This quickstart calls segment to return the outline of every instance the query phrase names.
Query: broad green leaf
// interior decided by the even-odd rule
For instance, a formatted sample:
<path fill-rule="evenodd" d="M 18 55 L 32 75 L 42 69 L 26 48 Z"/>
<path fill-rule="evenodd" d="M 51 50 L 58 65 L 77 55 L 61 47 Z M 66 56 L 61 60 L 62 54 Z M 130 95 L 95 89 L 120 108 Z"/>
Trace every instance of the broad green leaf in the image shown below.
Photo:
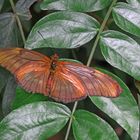
<path fill-rule="evenodd" d="M 140 0 L 126 0 L 127 2 L 136 8 L 136 7 L 139 8 L 140 6 Z"/>
<path fill-rule="evenodd" d="M 32 4 L 38 0 L 18 0 L 18 2 L 16 4 L 16 11 L 18 15 L 18 16 L 22 18 L 22 20 L 30 20 L 31 18 L 32 17 L 29 9 Z"/>
<path fill-rule="evenodd" d="M 8 0 L 0 0 L 1 1 L 3 1 L 3 4 L 1 8 L 1 13 L 4 13 L 6 11 L 10 11 L 11 9 L 10 1 Z"/>
<path fill-rule="evenodd" d="M 75 48 L 80 46 L 86 43 L 92 39 L 96 34 L 99 28 L 99 23 L 93 18 L 85 14 L 76 12 L 60 11 L 62 12 L 56 12 L 48 15 L 43 18 L 37 22 L 31 31 L 28 37 L 25 47 L 30 49 L 37 48 L 47 47 L 56 48 Z"/>
<path fill-rule="evenodd" d="M 99 1 L 95 0 L 44 0 L 41 5 L 41 9 L 46 10 L 68 10 L 73 11 L 88 12 L 101 10 L 108 6 L 112 1 L 113 0 L 97 0 Z"/>
<path fill-rule="evenodd" d="M 2 103 L 2 111 L 4 115 L 5 116 L 12 111 L 12 106 L 11 105 L 15 97 L 15 92 L 17 84 L 16 83 L 14 78 L 10 76 L 7 81 L 7 82 L 3 96 Z"/>
<path fill-rule="evenodd" d="M 120 2 L 122 3 L 118 3 L 113 9 L 113 17 L 115 22 L 119 27 L 125 31 L 137 36 L 140 36 L 140 10 L 139 10 L 140 8 L 135 7 L 125 3 Z"/>
<path fill-rule="evenodd" d="M 107 31 L 102 33 L 100 41 L 100 45 L 102 53 L 106 60 L 108 62 L 113 66 L 127 73 L 135 78 L 135 79 L 140 80 L 140 45 L 135 41 L 131 38 L 124 34 L 117 31 Z"/>
<path fill-rule="evenodd" d="M 4 14 L 0 14 L 0 48 L 9 47 L 20 47 L 18 46 L 22 44 L 20 40 L 21 40 L 19 31 L 17 26 L 16 21 L 14 14 L 10 13 L 2 13 Z"/>
<path fill-rule="evenodd" d="M 104 112 L 110 117 L 114 120 L 121 126 L 125 129 L 127 133 L 131 136 L 132 140 L 136 140 L 138 139 L 139 129 L 139 122 L 140 124 L 139 115 L 140 117 L 138 106 L 132 94 L 128 88 L 122 80 L 113 74 L 108 71 L 102 70 L 104 69 L 98 69 L 101 71 L 109 75 L 119 83 L 123 90 L 123 91 L 119 97 L 115 98 L 96 97 L 94 96 L 90 97 L 90 98 L 95 105 Z"/>
<path fill-rule="evenodd" d="M 103 120 L 101 118 L 94 114 L 84 110 L 77 110 L 74 114 L 73 119 L 72 126 L 75 139 L 76 140 L 118 140 L 118 138 L 114 131 L 113 130 L 110 125 Z"/>
<path fill-rule="evenodd" d="M 71 59 L 62 58 L 58 60 L 63 61 L 67 61 L 74 62 L 82 64 L 83 63 L 77 60 L 73 59 Z"/>
<path fill-rule="evenodd" d="M 0 0 L 0 12 L 2 8 L 2 7 L 4 3 L 4 0 Z"/>
<path fill-rule="evenodd" d="M 58 132 L 64 127 L 68 120 L 70 116 L 70 110 L 65 106 L 61 104 L 50 102 L 40 101 L 42 102 L 37 102 L 29 104 L 18 109 L 13 111 L 1 121 L 0 126 L 0 139 L 3 140 L 30 140 L 28 139 L 37 140 L 45 140 L 54 135 Z"/>
<path fill-rule="evenodd" d="M 17 86 L 15 99 L 12 104 L 12 108 L 15 109 L 27 104 L 39 101 L 45 101 L 49 98 L 48 97 L 41 94 L 34 93 L 36 94 L 30 93 L 19 87 L 18 88 Z"/>

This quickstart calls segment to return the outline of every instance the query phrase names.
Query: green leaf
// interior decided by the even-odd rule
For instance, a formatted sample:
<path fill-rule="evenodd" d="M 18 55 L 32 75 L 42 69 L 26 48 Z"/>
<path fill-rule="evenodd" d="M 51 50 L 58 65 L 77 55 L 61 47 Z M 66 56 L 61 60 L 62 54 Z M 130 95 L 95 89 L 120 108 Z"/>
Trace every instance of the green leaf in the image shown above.
<path fill-rule="evenodd" d="M 0 0 L 0 12 L 2 8 L 4 3 L 4 0 Z"/>
<path fill-rule="evenodd" d="M 140 6 L 140 0 L 125 0 L 134 7 L 137 8 L 135 7 L 139 8 Z"/>
<path fill-rule="evenodd" d="M 29 9 L 32 4 L 38 0 L 18 0 L 17 4 L 16 2 L 16 8 L 15 6 L 16 10 L 16 11 L 19 17 L 23 19 L 21 20 L 30 20 L 31 18 L 32 17 Z"/>
<path fill-rule="evenodd" d="M 2 111 L 4 115 L 5 116 L 12 111 L 12 106 L 11 105 L 15 97 L 15 92 L 17 84 L 16 83 L 14 77 L 9 77 L 9 79 L 7 81 L 6 87 L 3 95 L 2 104 Z"/>
<path fill-rule="evenodd" d="M 107 7 L 112 1 L 113 0 L 97 0 L 99 1 L 95 0 L 81 0 L 83 1 L 79 0 L 44 0 L 41 5 L 41 9 L 46 10 L 67 10 L 74 11 L 85 12 L 89 12 L 101 10 Z"/>
<path fill-rule="evenodd" d="M 41 94 L 33 93 L 35 94 L 31 93 L 30 93 L 19 87 L 17 87 L 16 91 L 16 95 L 15 99 L 12 104 L 12 108 L 15 109 L 27 104 L 39 101 L 45 101 L 49 98 L 48 97 Z"/>
<path fill-rule="evenodd" d="M 48 15 L 43 18 L 37 22 L 31 31 L 28 37 L 25 47 L 30 49 L 37 48 L 47 47 L 56 48 L 75 48 L 80 46 L 86 43 L 92 39 L 96 34 L 99 28 L 99 23 L 93 18 L 87 15 L 82 13 L 74 12 L 63 11 L 61 12 L 56 12 Z"/>
<path fill-rule="evenodd" d="M 135 41 L 131 38 L 124 34 L 116 31 L 107 31 L 102 33 L 100 41 L 100 45 L 102 53 L 106 60 L 108 62 L 113 66 L 127 73 L 135 78 L 135 79 L 140 80 L 140 62 L 139 64 L 140 58 L 140 45 Z"/>
<path fill-rule="evenodd" d="M 123 90 L 123 91 L 119 97 L 115 98 L 96 97 L 94 96 L 90 97 L 90 98 L 95 105 L 110 117 L 116 121 L 120 126 L 122 126 L 131 137 L 133 140 L 137 140 L 138 139 L 139 129 L 139 122 L 140 124 L 139 115 L 140 117 L 138 106 L 135 100 L 130 91 L 123 81 L 119 78 L 113 74 L 109 72 L 102 69 L 98 69 L 101 71 L 111 76 L 119 83 Z"/>
<path fill-rule="evenodd" d="M 4 13 L 6 11 L 10 11 L 11 9 L 10 1 L 8 0 L 4 0 L 2 7 L 1 9 L 1 13 Z M 0 0 L 1 1 L 3 1 L 3 0 Z"/>
<path fill-rule="evenodd" d="M 35 140 L 45 140 L 54 135 L 58 132 L 64 127 L 68 120 L 71 112 L 70 111 L 67 107 L 61 104 L 56 103 L 52 102 L 35 102 L 22 107 L 16 110 L 11 112 L 8 116 L 3 119 L 0 124 L 0 139 L 3 140 L 26 140 L 30 139 Z"/>
<path fill-rule="evenodd" d="M 82 64 L 83 63 L 79 61 L 74 59 L 71 59 L 63 58 L 58 59 L 61 61 L 67 61 L 74 62 Z"/>
<path fill-rule="evenodd" d="M 99 117 L 96 115 L 87 111 L 81 110 L 77 110 L 74 114 L 74 116 L 72 124 L 73 131 L 75 139 L 76 140 L 118 140 L 118 138 L 117 136 L 109 124 L 107 123 Z"/>
<path fill-rule="evenodd" d="M 123 30 L 137 36 L 140 36 L 140 15 L 139 17 L 140 13 L 140 6 L 139 8 L 120 2 L 122 3 L 118 3 L 113 9 L 113 17 L 116 24 Z"/>
<path fill-rule="evenodd" d="M 10 13 L 2 13 L 4 14 L 0 14 L 0 48 L 9 47 L 20 47 L 18 46 L 22 44 L 20 40 L 21 40 L 20 34 L 17 26 L 14 14 Z"/>

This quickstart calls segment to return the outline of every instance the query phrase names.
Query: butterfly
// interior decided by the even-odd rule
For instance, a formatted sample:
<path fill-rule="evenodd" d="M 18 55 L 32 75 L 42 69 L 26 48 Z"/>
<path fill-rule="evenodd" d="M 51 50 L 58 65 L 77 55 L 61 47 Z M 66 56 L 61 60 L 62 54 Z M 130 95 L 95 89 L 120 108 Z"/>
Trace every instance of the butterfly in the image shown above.
<path fill-rule="evenodd" d="M 108 75 L 101 72 L 100 71 L 90 67 L 88 67 L 82 64 L 74 62 L 68 61 L 64 61 L 58 60 L 58 55 L 54 54 L 53 56 L 49 57 L 46 56 L 38 52 L 21 48 L 2 48 L 4 49 L 0 49 L 0 65 L 8 70 L 14 75 L 16 80 L 18 84 L 26 90 L 33 93 L 40 93 L 50 97 L 57 101 L 65 103 L 67 103 L 86 98 L 88 96 L 96 96 L 115 97 L 119 96 L 122 91 L 122 90 L 118 83 Z"/>

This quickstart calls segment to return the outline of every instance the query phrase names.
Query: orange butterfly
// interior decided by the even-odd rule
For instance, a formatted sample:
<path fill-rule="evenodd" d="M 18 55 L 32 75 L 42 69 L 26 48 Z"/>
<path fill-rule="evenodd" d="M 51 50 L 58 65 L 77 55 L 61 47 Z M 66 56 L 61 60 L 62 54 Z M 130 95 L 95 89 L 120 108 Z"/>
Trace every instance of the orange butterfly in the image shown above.
<path fill-rule="evenodd" d="M 25 49 L 21 48 L 7 48 L 3 49 L 0 49 L 0 65 L 4 67 L 10 71 L 15 77 L 19 85 L 20 85 L 25 89 L 33 93 L 41 93 L 47 96 L 49 96 L 56 100 L 56 101 L 60 101 L 66 103 L 85 98 L 87 95 L 92 96 L 96 96 L 117 97 L 122 91 L 122 90 L 118 83 L 109 76 L 97 70 L 83 65 L 75 62 L 62 61 L 58 60 L 58 56 L 54 55 L 50 58 L 42 54 L 35 51 Z"/>

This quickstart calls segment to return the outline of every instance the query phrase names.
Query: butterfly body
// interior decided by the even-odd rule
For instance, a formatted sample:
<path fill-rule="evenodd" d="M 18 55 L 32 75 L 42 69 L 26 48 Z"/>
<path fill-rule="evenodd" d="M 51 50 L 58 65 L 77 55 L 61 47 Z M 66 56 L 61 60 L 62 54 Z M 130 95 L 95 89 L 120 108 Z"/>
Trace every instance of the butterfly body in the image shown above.
<path fill-rule="evenodd" d="M 51 60 L 51 66 L 50 70 L 53 72 L 55 71 L 57 64 L 58 58 L 59 58 L 57 54 L 54 54 L 51 58 L 52 62 Z"/>
<path fill-rule="evenodd" d="M 10 71 L 14 75 L 16 79 L 18 84 L 28 91 L 32 92 L 33 93 L 40 93 L 51 97 L 57 101 L 60 101 L 66 103 L 71 102 L 82 99 L 89 95 L 90 96 L 96 96 L 115 97 L 119 96 L 119 95 L 122 91 L 122 90 L 118 83 L 109 76 L 97 70 L 83 65 L 75 62 L 63 61 L 58 60 L 58 56 L 56 54 L 54 55 L 50 58 L 42 54 L 35 51 L 19 48 L 9 48 L 5 49 L 0 49 L 0 65 L 4 67 Z"/>

